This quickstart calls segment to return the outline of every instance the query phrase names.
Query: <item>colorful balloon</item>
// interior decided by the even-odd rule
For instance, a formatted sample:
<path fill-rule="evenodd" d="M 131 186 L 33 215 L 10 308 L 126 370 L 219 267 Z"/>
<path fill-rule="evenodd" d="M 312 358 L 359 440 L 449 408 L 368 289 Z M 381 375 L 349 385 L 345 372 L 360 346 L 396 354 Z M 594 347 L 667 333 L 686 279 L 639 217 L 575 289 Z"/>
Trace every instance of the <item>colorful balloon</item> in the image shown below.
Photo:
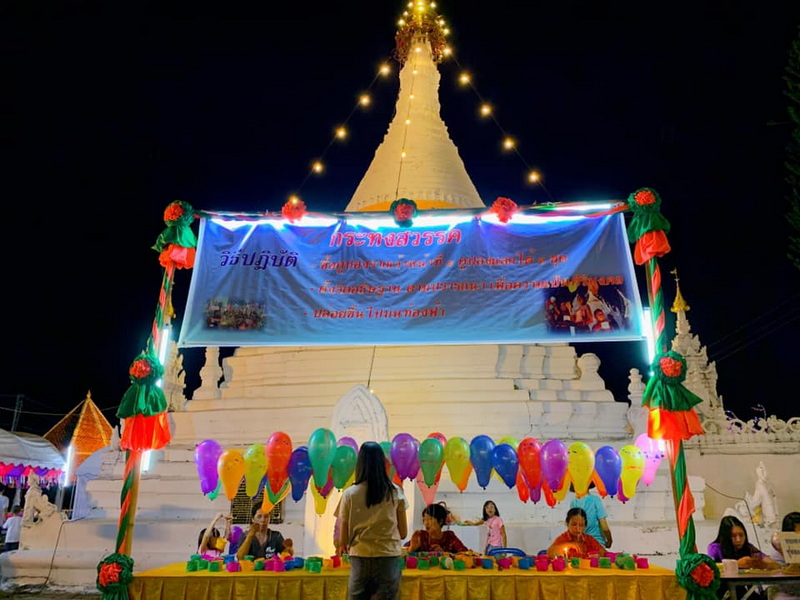
<path fill-rule="evenodd" d="M 391 442 L 387 441 L 382 441 L 380 444 L 384 454 L 386 463 L 387 475 L 394 481 L 397 475 L 396 470 L 393 465 L 391 459 Z"/>
<path fill-rule="evenodd" d="M 289 477 L 291 485 L 291 492 L 293 500 L 297 503 L 303 496 L 313 472 L 308 454 L 308 450 L 306 446 L 300 446 L 293 451 L 289 462 Z"/>
<path fill-rule="evenodd" d="M 470 461 L 475 472 L 478 483 L 484 490 L 488 486 L 493 469 L 492 462 L 492 453 L 495 447 L 494 441 L 488 435 L 479 435 L 474 437 L 470 443 Z"/>
<path fill-rule="evenodd" d="M 530 437 L 526 437 L 518 444 L 517 451 L 520 470 L 524 475 L 530 491 L 530 496 L 534 503 L 539 501 L 541 493 L 541 465 L 540 458 L 541 444 L 537 439 Z"/>
<path fill-rule="evenodd" d="M 355 439 L 348 436 L 340 438 L 337 442 L 337 447 L 345 445 L 350 446 L 358 455 L 359 446 Z"/>
<path fill-rule="evenodd" d="M 605 492 L 609 495 L 613 497 L 617 494 L 619 481 L 622 469 L 622 464 L 620 456 L 618 452 L 614 447 L 607 445 L 598 449 L 595 454 L 595 471 L 602 482 Z"/>
<path fill-rule="evenodd" d="M 198 443 L 195 449 L 194 458 L 198 474 L 200 480 L 201 490 L 204 495 L 212 492 L 218 487 L 219 479 L 217 465 L 219 458 L 223 451 L 219 443 L 211 439 L 207 439 Z"/>
<path fill-rule="evenodd" d="M 644 453 L 639 448 L 634 445 L 625 445 L 619 451 L 622 465 L 622 469 L 620 477 L 622 492 L 627 500 L 634 497 L 636 490 L 636 486 L 643 474 L 645 463 Z"/>
<path fill-rule="evenodd" d="M 442 468 L 444 464 L 444 448 L 439 439 L 429 437 L 422 441 L 419 448 L 419 458 L 420 470 L 423 475 L 425 484 L 429 487 L 438 482 Z"/>
<path fill-rule="evenodd" d="M 245 468 L 244 476 L 245 478 L 245 490 L 248 497 L 254 498 L 258 495 L 266 473 L 267 463 L 264 446 L 260 444 L 253 444 L 246 449 L 243 456 Z"/>
<path fill-rule="evenodd" d="M 312 496 L 314 500 L 315 512 L 319 515 L 323 515 L 325 512 L 327 504 L 327 498 L 329 491 L 323 496 L 324 488 L 317 487 L 312 481 L 311 488 Z M 333 485 L 331 480 L 331 490 Z"/>
<path fill-rule="evenodd" d="M 354 473 L 357 459 L 356 451 L 349 445 L 341 445 L 336 448 L 334 455 L 334 460 L 332 466 L 332 476 L 334 486 L 338 489 L 344 489 Z"/>
<path fill-rule="evenodd" d="M 245 467 L 243 453 L 241 449 L 229 449 L 223 451 L 218 460 L 218 473 L 222 486 L 224 492 L 228 500 L 232 501 L 238 492 L 238 488 L 245 474 Z"/>
<path fill-rule="evenodd" d="M 530 489 L 523 473 L 521 470 L 518 470 L 517 475 L 516 484 L 516 488 L 518 495 L 519 499 L 524 503 L 526 503 L 530 497 Z"/>
<path fill-rule="evenodd" d="M 517 451 L 520 443 L 517 439 L 512 436 L 505 436 L 497 441 L 497 445 L 504 444 L 508 444 L 513 447 L 515 451 Z"/>
<path fill-rule="evenodd" d="M 540 453 L 541 473 L 551 492 L 560 489 L 568 467 L 568 452 L 566 447 L 560 440 L 552 439 L 547 441 L 542 445 Z"/>
<path fill-rule="evenodd" d="M 423 498 L 426 506 L 434 503 L 439 484 L 437 480 L 431 485 L 427 484 L 424 479 L 423 471 L 420 469 L 415 479 L 418 488 Z"/>
<path fill-rule="evenodd" d="M 649 438 L 646 433 L 642 433 L 636 438 L 635 445 L 644 453 L 645 459 L 645 465 L 641 480 L 645 485 L 649 486 L 654 480 L 656 473 L 665 454 L 663 445 L 664 441 Z"/>
<path fill-rule="evenodd" d="M 492 452 L 492 467 L 499 475 L 509 489 L 513 488 L 517 481 L 517 477 L 519 470 L 519 463 L 517 453 L 513 446 L 507 443 L 502 443 L 495 446 Z"/>
<path fill-rule="evenodd" d="M 567 467 L 573 486 L 575 494 L 579 498 L 584 496 L 588 493 L 588 489 L 594 469 L 595 458 L 593 450 L 588 444 L 581 442 L 574 442 L 567 448 L 568 456 L 568 462 Z"/>
<path fill-rule="evenodd" d="M 434 438 L 438 440 L 439 440 L 443 447 L 447 444 L 447 439 L 442 433 L 438 432 L 433 432 L 427 435 L 428 438 Z"/>
<path fill-rule="evenodd" d="M 322 488 L 328 480 L 328 476 L 334 457 L 334 453 L 336 446 L 336 441 L 335 436 L 331 430 L 324 428 L 318 428 L 311 434 L 308 444 L 308 448 L 309 458 L 312 468 L 314 484 Z"/>
<path fill-rule="evenodd" d="M 414 437 L 407 433 L 399 433 L 392 439 L 390 452 L 392 463 L 400 480 L 415 478 L 420 466 L 418 453 L 419 447 L 419 443 Z"/>
<path fill-rule="evenodd" d="M 448 470 L 451 480 L 462 493 L 466 489 L 469 477 L 472 471 L 472 465 L 470 461 L 470 448 L 468 443 L 465 438 L 459 436 L 450 438 L 445 445 L 444 452 L 444 460 Z"/>
<path fill-rule="evenodd" d="M 267 460 L 266 476 L 271 490 L 275 495 L 282 489 L 289 477 L 288 468 L 289 461 L 292 453 L 292 441 L 289 435 L 283 432 L 276 432 L 271 435 L 267 441 L 265 453 Z"/>
<path fill-rule="evenodd" d="M 263 495 L 261 511 L 266 514 L 270 512 L 272 508 L 287 496 L 291 489 L 291 485 L 288 479 L 277 493 L 272 491 L 269 486 L 265 486 L 265 494 Z"/>

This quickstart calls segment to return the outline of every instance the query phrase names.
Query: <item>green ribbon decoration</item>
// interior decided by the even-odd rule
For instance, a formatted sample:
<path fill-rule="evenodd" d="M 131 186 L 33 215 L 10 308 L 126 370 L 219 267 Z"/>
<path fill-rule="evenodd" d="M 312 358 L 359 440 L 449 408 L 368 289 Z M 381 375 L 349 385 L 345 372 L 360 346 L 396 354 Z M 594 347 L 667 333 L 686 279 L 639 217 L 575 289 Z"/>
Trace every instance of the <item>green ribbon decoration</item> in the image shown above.
<path fill-rule="evenodd" d="M 695 600 L 716 599 L 717 595 L 717 591 L 720 585 L 720 575 L 719 570 L 714 560 L 707 555 L 699 553 L 691 553 L 683 557 L 677 561 L 676 574 L 680 585 L 687 590 L 687 600 Z M 698 568 L 705 571 L 707 567 L 713 573 L 713 577 L 707 585 L 703 586 L 692 577 L 692 572 Z"/>
<path fill-rule="evenodd" d="M 646 233 L 654 231 L 662 231 L 669 233 L 671 226 L 669 222 L 660 212 L 661 199 L 658 193 L 650 188 L 640 188 L 629 195 L 627 202 L 632 214 L 632 218 L 627 228 L 628 239 L 630 243 L 635 243 Z"/>
<path fill-rule="evenodd" d="M 124 419 L 138 415 L 151 416 L 167 411 L 167 401 L 163 390 L 155 384 L 163 375 L 164 369 L 152 352 L 143 352 L 134 360 L 129 370 L 131 385 L 125 393 L 116 414 L 117 418 Z"/>
<path fill-rule="evenodd" d="M 101 593 L 102 600 L 128 600 L 128 586 L 131 582 L 133 578 L 133 572 L 134 560 L 128 556 L 123 554 L 114 553 L 103 559 L 97 566 L 97 573 L 96 586 Z M 106 578 L 114 579 L 114 581 L 106 582 L 105 585 L 101 582 L 101 574 Z"/>
<path fill-rule="evenodd" d="M 165 223 L 167 227 L 158 237 L 152 249 L 161 252 L 171 244 L 185 248 L 196 248 L 197 244 L 197 238 L 191 227 L 194 220 L 195 214 L 194 210 L 191 205 L 183 201 L 175 201 L 169 205 L 165 211 Z"/>
<path fill-rule="evenodd" d="M 696 405 L 702 402 L 701 398 L 681 384 L 686 379 L 687 364 L 685 358 L 677 352 L 671 350 L 665 353 L 657 354 L 652 364 L 653 375 L 649 380 L 644 391 L 642 405 L 672 411 L 689 411 Z M 665 373 L 662 368 L 662 362 L 666 358 L 680 363 L 680 372 L 675 375 Z"/>

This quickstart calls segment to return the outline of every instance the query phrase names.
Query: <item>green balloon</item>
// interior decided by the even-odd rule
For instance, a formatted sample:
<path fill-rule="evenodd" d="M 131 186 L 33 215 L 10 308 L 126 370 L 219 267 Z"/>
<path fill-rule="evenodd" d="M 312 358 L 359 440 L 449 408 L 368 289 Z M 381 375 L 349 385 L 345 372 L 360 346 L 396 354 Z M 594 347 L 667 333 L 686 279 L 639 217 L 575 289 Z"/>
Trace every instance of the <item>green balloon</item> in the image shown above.
<path fill-rule="evenodd" d="M 428 486 L 434 485 L 444 463 L 444 449 L 440 440 L 433 438 L 427 438 L 421 442 L 419 449 L 419 461 L 425 484 Z"/>
<path fill-rule="evenodd" d="M 382 449 L 386 460 L 389 465 L 388 475 L 391 480 L 394 480 L 396 470 L 391 460 L 391 441 L 384 441 L 379 443 Z"/>
<path fill-rule="evenodd" d="M 351 446 L 346 445 L 337 447 L 334 453 L 334 458 L 332 466 L 332 474 L 334 486 L 338 489 L 343 489 L 355 471 L 357 456 L 355 451 Z"/>
<path fill-rule="evenodd" d="M 333 463 L 336 446 L 336 441 L 335 436 L 331 430 L 324 428 L 319 428 L 311 434 L 308 443 L 308 452 L 309 460 L 312 468 L 314 483 L 319 488 L 323 488 L 326 484 L 328 480 L 328 475 Z"/>

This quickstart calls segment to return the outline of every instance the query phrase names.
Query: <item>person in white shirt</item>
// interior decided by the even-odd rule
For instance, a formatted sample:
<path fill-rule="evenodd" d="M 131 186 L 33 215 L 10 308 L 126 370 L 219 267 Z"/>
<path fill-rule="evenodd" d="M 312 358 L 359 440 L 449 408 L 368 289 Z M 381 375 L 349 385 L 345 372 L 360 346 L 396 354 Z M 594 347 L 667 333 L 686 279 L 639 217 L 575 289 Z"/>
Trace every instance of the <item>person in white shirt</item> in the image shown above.
<path fill-rule="evenodd" d="M 0 523 L 4 523 L 6 519 L 9 506 L 9 498 L 5 495 L 6 487 L 0 484 Z"/>
<path fill-rule="evenodd" d="M 6 537 L 5 538 L 4 551 L 18 550 L 19 546 L 22 524 L 21 508 L 19 505 L 15 505 L 12 510 L 10 515 L 3 523 L 2 528 L 5 532 Z"/>

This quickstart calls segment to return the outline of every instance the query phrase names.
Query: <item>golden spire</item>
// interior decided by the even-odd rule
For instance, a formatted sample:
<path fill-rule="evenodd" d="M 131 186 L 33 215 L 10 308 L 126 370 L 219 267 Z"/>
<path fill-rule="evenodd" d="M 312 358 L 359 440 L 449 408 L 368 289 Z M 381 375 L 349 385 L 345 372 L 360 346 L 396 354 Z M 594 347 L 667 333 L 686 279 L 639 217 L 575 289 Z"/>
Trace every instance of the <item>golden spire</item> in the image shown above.
<path fill-rule="evenodd" d="M 442 60 L 446 53 L 446 44 L 445 37 L 448 33 L 444 19 L 436 12 L 436 2 L 424 0 L 413 0 L 408 3 L 408 10 L 404 11 L 403 15 L 398 23 L 398 29 L 395 37 L 397 58 L 401 65 L 405 63 L 408 57 L 415 39 L 422 38 L 430 44 L 432 57 L 437 65 Z"/>
<path fill-rule="evenodd" d="M 683 297 L 680 290 L 679 283 L 679 279 L 677 269 L 673 269 L 670 273 L 674 275 L 676 286 L 676 294 L 671 310 L 673 313 L 684 312 L 688 312 L 690 309 L 690 307 Z"/>

